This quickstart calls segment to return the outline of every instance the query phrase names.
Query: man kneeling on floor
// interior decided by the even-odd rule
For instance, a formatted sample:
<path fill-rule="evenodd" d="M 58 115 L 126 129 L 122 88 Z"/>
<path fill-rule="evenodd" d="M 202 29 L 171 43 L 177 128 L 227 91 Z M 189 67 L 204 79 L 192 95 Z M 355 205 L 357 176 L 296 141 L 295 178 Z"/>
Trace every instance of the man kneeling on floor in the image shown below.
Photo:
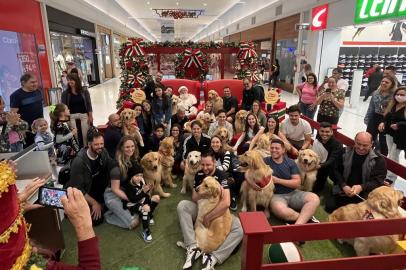
<path fill-rule="evenodd" d="M 186 246 L 186 260 L 183 269 L 187 269 L 191 267 L 195 260 L 197 260 L 202 254 L 196 245 L 195 233 L 194 228 L 194 223 L 197 217 L 198 209 L 197 202 L 200 198 L 198 193 L 195 190 L 207 176 L 212 176 L 222 185 L 222 198 L 218 205 L 209 213 L 203 218 L 203 224 L 208 228 L 212 220 L 223 215 L 230 205 L 230 193 L 225 174 L 217 169 L 216 168 L 216 162 L 214 157 L 211 153 L 202 154 L 201 163 L 202 170 L 197 173 L 195 177 L 194 186 L 192 193 L 192 201 L 187 200 L 183 200 L 177 205 L 177 210 L 185 246 Z M 210 254 L 203 254 L 202 261 L 203 266 L 202 270 L 214 270 L 214 265 L 223 263 L 231 254 L 241 241 L 243 237 L 243 231 L 239 219 L 235 216 L 233 216 L 231 231 L 222 245 L 215 251 Z"/>
<path fill-rule="evenodd" d="M 265 163 L 271 167 L 273 171 L 273 175 L 272 178 L 275 185 L 275 190 L 271 202 L 272 213 L 279 218 L 297 224 L 304 224 L 308 222 L 318 222 L 313 216 L 320 203 L 319 197 L 315 193 L 298 190 L 301 183 L 301 180 L 298 167 L 293 160 L 284 155 L 285 151 L 285 147 L 283 141 L 275 139 L 271 141 L 271 156 L 264 159 Z"/>

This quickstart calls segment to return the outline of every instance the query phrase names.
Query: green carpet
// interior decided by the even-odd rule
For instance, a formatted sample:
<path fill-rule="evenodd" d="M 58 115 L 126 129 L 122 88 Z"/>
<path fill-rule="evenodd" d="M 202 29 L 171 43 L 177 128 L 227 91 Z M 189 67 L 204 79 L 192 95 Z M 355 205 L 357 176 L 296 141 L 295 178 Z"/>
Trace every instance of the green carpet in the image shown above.
<path fill-rule="evenodd" d="M 99 237 L 99 241 L 101 253 L 102 269 L 118 270 L 124 267 L 138 267 L 152 270 L 169 269 L 182 269 L 185 257 L 185 250 L 176 246 L 176 241 L 183 240 L 178 222 L 176 210 L 177 203 L 183 199 L 190 199 L 190 195 L 184 195 L 180 194 L 180 187 L 172 190 L 164 189 L 172 193 L 172 196 L 166 199 L 162 199 L 160 204 L 156 210 L 154 217 L 156 225 L 151 226 L 153 239 L 152 243 L 146 244 L 142 239 L 140 235 L 140 227 L 132 231 L 122 229 L 105 223 L 95 228 L 96 235 Z M 349 256 L 355 255 L 352 247 L 340 245 L 334 241 L 326 241 L 314 241 L 308 242 L 300 248 L 302 254 L 306 260 L 322 259 Z M 62 225 L 66 247 L 62 260 L 68 263 L 77 263 L 77 254 L 76 239 L 74 231 L 69 221 L 65 219 Z M 230 257 L 224 264 L 215 268 L 222 270 L 240 269 L 240 249 L 235 254 Z M 320 207 L 315 216 L 322 221 L 326 219 L 327 215 L 321 207 Z M 275 225 L 284 224 L 275 218 L 271 218 L 270 223 Z M 201 269 L 200 262 L 196 262 L 192 270 Z"/>

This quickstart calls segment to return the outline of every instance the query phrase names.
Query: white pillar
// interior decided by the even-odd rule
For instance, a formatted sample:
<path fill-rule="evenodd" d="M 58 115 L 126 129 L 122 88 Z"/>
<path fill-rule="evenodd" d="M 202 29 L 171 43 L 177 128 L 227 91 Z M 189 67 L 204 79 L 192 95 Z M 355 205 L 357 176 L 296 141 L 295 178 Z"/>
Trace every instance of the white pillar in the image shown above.
<path fill-rule="evenodd" d="M 317 75 L 320 82 L 327 74 L 328 68 L 333 68 L 337 67 L 339 52 L 341 41 L 341 30 L 325 30 L 322 34 L 322 44 L 320 53 L 319 64 L 318 69 L 314 71 Z"/>
<path fill-rule="evenodd" d="M 361 86 L 363 78 L 363 73 L 365 72 L 361 69 L 356 69 L 358 70 L 354 70 L 353 73 L 350 100 L 350 108 L 356 108 L 359 104 L 360 94 L 361 90 Z"/>
<path fill-rule="evenodd" d="M 53 55 L 51 42 L 49 28 L 47 13 L 46 9 L 46 5 L 44 2 L 40 2 L 40 7 L 43 24 L 43 29 L 45 38 L 45 42 L 48 60 L 49 65 L 48 66 L 50 73 L 52 87 L 57 87 L 58 85 L 55 73 L 55 68 L 53 59 Z"/>

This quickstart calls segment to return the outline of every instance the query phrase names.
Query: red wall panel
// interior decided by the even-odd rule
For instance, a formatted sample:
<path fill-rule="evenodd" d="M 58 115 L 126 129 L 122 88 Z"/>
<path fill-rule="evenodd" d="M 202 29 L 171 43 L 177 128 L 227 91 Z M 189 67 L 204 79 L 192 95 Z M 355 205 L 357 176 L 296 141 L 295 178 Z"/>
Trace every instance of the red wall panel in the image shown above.
<path fill-rule="evenodd" d="M 43 23 L 41 15 L 40 4 L 34 0 L 0 0 L 0 29 L 10 31 L 28 33 L 35 34 L 37 45 L 46 45 Z M 38 54 L 38 56 L 42 78 L 42 82 L 44 89 L 51 87 L 51 80 L 47 55 L 46 51 L 45 53 Z"/>

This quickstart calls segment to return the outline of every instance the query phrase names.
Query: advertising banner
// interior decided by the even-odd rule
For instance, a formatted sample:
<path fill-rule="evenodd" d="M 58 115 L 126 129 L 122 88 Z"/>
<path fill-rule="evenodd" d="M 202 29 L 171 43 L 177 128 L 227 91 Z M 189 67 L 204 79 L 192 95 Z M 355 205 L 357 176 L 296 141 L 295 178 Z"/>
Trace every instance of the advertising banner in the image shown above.
<path fill-rule="evenodd" d="M 28 72 L 35 74 L 40 84 L 41 82 L 40 69 L 38 61 L 37 48 L 34 35 L 32 34 L 20 33 L 0 30 L 0 94 L 5 101 L 7 110 L 9 107 L 9 98 L 11 94 L 21 86 L 19 81 L 22 74 Z"/>
<path fill-rule="evenodd" d="M 174 26 L 174 20 L 161 20 L 161 40 L 162 42 L 167 41 L 172 41 L 172 43 L 175 39 L 175 34 L 174 36 L 175 31 Z"/>

